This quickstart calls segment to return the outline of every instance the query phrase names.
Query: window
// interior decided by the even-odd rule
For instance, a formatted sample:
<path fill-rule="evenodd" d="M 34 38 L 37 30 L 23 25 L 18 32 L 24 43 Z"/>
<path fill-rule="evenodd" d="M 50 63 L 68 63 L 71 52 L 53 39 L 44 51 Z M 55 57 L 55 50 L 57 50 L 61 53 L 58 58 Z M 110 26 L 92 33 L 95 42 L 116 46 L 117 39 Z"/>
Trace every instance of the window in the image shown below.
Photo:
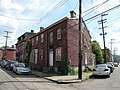
<path fill-rule="evenodd" d="M 34 44 L 34 37 L 32 40 L 32 47 Z"/>
<path fill-rule="evenodd" d="M 44 41 L 44 33 L 42 33 L 41 36 L 41 43 L 45 42 Z"/>
<path fill-rule="evenodd" d="M 54 42 L 53 41 L 53 32 L 51 32 L 50 35 L 50 43 Z"/>
<path fill-rule="evenodd" d="M 58 47 L 56 50 L 56 61 L 61 61 L 61 47 Z"/>
<path fill-rule="evenodd" d="M 35 49 L 35 64 L 37 64 L 38 60 L 38 49 Z"/>
<path fill-rule="evenodd" d="M 87 65 L 87 62 L 88 58 L 87 53 L 85 53 L 85 65 Z"/>
<path fill-rule="evenodd" d="M 57 32 L 57 38 L 58 40 L 61 39 L 61 29 L 58 29 Z"/>
<path fill-rule="evenodd" d="M 34 63 L 34 49 L 33 49 L 30 55 L 30 62 Z"/>
<path fill-rule="evenodd" d="M 40 52 L 40 58 L 42 62 L 43 60 L 43 49 L 41 49 Z"/>
<path fill-rule="evenodd" d="M 38 43 L 38 36 L 36 36 L 36 46 Z"/>

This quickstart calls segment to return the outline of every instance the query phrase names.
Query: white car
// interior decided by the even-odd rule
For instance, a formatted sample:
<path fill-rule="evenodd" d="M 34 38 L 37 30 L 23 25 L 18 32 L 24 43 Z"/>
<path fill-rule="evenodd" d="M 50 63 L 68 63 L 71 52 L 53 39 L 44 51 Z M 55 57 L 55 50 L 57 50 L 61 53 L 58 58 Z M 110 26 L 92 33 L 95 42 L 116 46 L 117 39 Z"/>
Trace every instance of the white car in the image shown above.
<path fill-rule="evenodd" d="M 15 72 L 17 74 L 31 74 L 31 69 L 28 67 L 27 67 L 25 63 L 19 63 L 13 66 L 13 72 Z"/>
<path fill-rule="evenodd" d="M 110 77 L 111 72 L 109 68 L 108 68 L 106 64 L 98 64 L 98 66 L 97 64 L 93 70 L 93 75 L 102 76 L 104 75 Z"/>

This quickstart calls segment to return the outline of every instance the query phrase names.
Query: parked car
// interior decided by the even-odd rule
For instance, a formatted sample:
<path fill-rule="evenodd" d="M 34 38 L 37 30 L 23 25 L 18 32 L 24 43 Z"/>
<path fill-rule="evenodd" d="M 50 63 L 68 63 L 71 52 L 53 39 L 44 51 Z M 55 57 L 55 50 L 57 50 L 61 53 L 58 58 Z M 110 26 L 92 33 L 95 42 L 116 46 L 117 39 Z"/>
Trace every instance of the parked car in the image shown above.
<path fill-rule="evenodd" d="M 19 64 L 15 64 L 13 67 L 13 72 L 15 72 L 17 74 L 31 74 L 31 69 L 28 67 L 27 66 L 25 63 L 17 63 Z"/>
<path fill-rule="evenodd" d="M 2 60 L 1 67 L 6 67 L 7 61 L 8 60 Z"/>
<path fill-rule="evenodd" d="M 11 60 L 13 61 L 8 61 L 5 68 L 9 70 L 12 70 L 13 69 L 13 65 L 16 64 L 17 64 L 19 63 L 15 60 Z"/>
<path fill-rule="evenodd" d="M 106 62 L 106 63 L 108 67 L 109 68 L 110 68 L 112 74 L 115 68 L 112 62 Z"/>
<path fill-rule="evenodd" d="M 118 67 L 119 63 L 118 65 L 118 62 L 115 62 L 113 63 L 115 67 Z"/>
<path fill-rule="evenodd" d="M 111 72 L 110 71 L 110 70 L 107 66 L 106 64 L 98 64 L 98 66 L 97 64 L 93 70 L 93 75 L 102 76 L 104 75 L 110 77 Z"/>

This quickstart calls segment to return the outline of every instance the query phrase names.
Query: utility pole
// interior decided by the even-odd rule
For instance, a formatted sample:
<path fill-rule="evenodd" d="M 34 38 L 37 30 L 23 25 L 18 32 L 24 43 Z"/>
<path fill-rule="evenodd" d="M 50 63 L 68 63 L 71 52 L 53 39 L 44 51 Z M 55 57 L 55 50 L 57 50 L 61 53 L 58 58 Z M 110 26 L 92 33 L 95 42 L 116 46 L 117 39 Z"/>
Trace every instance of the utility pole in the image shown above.
<path fill-rule="evenodd" d="M 109 15 L 107 14 L 103 14 L 102 12 L 101 16 L 101 20 L 97 22 L 100 24 L 102 24 L 102 28 L 98 28 L 101 29 L 102 29 L 102 33 L 99 35 L 103 35 L 103 39 L 104 47 L 104 63 L 106 63 L 106 52 L 105 39 L 105 35 L 108 33 L 104 32 L 104 28 L 106 28 L 107 26 L 104 27 L 104 23 L 107 22 L 107 19 L 103 19 L 103 16 Z"/>
<path fill-rule="evenodd" d="M 111 54 L 112 58 L 111 56 L 111 61 L 113 61 L 113 57 L 112 48 L 112 43 L 115 43 L 113 41 L 116 39 L 111 39 L 111 43 L 110 41 L 111 47 Z"/>
<path fill-rule="evenodd" d="M 5 47 L 4 53 L 4 57 L 3 55 L 4 59 L 6 59 L 6 55 L 7 45 L 7 41 L 9 37 L 10 39 L 10 36 L 8 36 L 9 33 L 13 33 L 9 31 L 3 31 L 7 33 L 7 35 L 5 36 L 3 37 L 6 37 Z"/>
<path fill-rule="evenodd" d="M 82 5 L 82 0 L 79 0 L 79 48 L 78 61 L 78 79 L 82 79 L 82 52 L 81 48 L 82 50 L 81 45 L 81 32 L 82 34 L 81 27 L 81 20 L 82 22 L 81 18 L 82 14 L 81 16 L 82 12 L 81 14 L 82 7 L 81 3 Z"/>

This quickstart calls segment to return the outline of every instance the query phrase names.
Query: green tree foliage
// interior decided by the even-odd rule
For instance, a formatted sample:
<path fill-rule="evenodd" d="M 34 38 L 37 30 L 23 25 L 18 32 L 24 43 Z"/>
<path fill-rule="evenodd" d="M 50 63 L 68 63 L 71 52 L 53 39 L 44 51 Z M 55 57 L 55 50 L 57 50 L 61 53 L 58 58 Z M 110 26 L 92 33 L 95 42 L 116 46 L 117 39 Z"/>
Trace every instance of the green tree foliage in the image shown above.
<path fill-rule="evenodd" d="M 24 62 L 29 65 L 30 54 L 32 49 L 32 45 L 30 41 L 27 42 L 26 51 L 26 56 Z"/>
<path fill-rule="evenodd" d="M 95 55 L 95 63 L 98 64 L 103 63 L 104 59 L 103 61 L 103 56 L 102 51 L 98 42 L 96 41 L 92 41 L 92 51 Z"/>
<path fill-rule="evenodd" d="M 106 60 L 109 61 L 111 60 L 110 55 L 108 50 L 106 50 Z M 104 55 L 104 49 L 103 51 L 103 57 Z"/>
<path fill-rule="evenodd" d="M 66 75 L 68 74 L 68 60 L 64 59 L 66 60 L 61 60 L 60 63 L 58 70 L 63 74 Z"/>

